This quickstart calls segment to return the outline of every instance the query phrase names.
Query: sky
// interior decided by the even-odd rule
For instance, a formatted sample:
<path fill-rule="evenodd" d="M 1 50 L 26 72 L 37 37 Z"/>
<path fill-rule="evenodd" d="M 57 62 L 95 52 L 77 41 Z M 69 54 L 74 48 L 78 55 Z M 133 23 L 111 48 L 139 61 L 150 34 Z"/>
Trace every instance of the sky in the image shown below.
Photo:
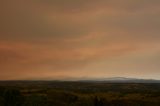
<path fill-rule="evenodd" d="M 0 67 L 0 80 L 51 80 L 55 79 L 78 78 L 82 79 L 85 78 L 97 78 L 120 77 L 142 78 L 151 79 L 160 79 L 160 0 L 0 0 Z"/>

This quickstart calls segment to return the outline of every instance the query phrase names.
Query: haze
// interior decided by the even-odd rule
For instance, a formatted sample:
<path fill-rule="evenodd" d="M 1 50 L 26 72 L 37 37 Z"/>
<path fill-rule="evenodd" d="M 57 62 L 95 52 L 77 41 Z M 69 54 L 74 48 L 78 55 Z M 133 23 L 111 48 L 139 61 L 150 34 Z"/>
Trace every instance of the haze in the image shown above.
<path fill-rule="evenodd" d="M 123 77 L 160 79 L 160 0 L 1 0 L 0 3 L 0 57 L 0 80 L 31 80 L 35 79 L 46 80 L 72 78 L 92 78 Z"/>

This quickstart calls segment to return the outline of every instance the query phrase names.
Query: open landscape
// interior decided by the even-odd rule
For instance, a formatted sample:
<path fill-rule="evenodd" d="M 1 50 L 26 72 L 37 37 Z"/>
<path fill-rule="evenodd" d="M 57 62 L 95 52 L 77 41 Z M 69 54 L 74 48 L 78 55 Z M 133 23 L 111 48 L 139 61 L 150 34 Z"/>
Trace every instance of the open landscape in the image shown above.
<path fill-rule="evenodd" d="M 160 83 L 122 83 L 99 81 L 1 81 L 0 84 L 0 106 L 160 106 Z"/>
<path fill-rule="evenodd" d="M 0 106 L 160 106 L 160 0 L 0 0 Z"/>

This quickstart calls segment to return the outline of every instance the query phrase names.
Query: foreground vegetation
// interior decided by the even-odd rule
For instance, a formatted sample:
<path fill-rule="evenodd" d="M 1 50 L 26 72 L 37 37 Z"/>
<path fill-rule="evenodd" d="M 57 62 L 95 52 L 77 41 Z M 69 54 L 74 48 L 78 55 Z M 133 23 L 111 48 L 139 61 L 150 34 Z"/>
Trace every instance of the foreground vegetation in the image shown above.
<path fill-rule="evenodd" d="M 156 83 L 155 84 L 147 83 L 149 84 L 139 83 L 117 83 L 95 82 L 69 82 L 49 81 L 3 81 L 5 82 L 0 82 L 0 106 L 160 106 L 160 84 Z"/>

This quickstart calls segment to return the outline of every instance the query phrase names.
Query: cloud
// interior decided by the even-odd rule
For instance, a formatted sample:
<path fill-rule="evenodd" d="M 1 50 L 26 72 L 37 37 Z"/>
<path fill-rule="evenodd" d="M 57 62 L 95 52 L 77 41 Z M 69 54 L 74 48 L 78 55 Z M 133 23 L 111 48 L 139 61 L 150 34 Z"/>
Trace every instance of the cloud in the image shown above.
<path fill-rule="evenodd" d="M 146 29 L 150 30 L 150 31 L 159 33 L 158 27 L 159 27 L 159 16 L 158 14 L 160 10 L 159 5 L 159 1 L 153 0 L 155 1 L 128 1 L 124 0 L 120 2 L 116 0 L 114 1 L 105 1 L 107 0 L 95 1 L 97 0 L 92 1 L 88 0 L 68 1 L 67 2 L 54 0 L 55 1 L 18 1 L 14 2 L 8 1 L 3 1 L 5 4 L 1 8 L 3 16 L 1 20 L 3 24 L 1 25 L 3 33 L 10 33 L 6 36 L 0 36 L 3 38 L 7 39 L 8 36 L 16 39 L 21 39 L 25 40 L 27 39 L 37 41 L 35 40 L 48 39 L 66 38 L 64 39 L 80 36 L 84 36 L 94 30 L 99 29 L 103 29 L 107 31 L 115 28 L 128 31 L 128 30 L 132 33 L 136 32 L 139 33 L 146 31 Z M 142 35 L 137 35 L 140 36 Z"/>
<path fill-rule="evenodd" d="M 18 0 L 16 1 L 2 0 L 0 4 L 0 13 L 2 16 L 0 19 L 0 57 L 1 69 L 4 74 L 0 76 L 4 78 L 13 76 L 15 78 L 16 73 L 22 74 L 25 73 L 27 77 L 34 76 L 41 77 L 35 74 L 38 72 L 47 76 L 51 73 L 54 77 L 54 72 L 56 75 L 66 74 L 72 74 L 78 72 L 72 70 L 85 70 L 86 67 L 91 66 L 88 70 L 92 70 L 93 63 L 99 64 L 100 62 L 109 63 L 111 59 L 121 58 L 123 62 L 123 56 L 126 60 L 126 62 L 132 61 L 132 57 L 139 55 L 142 56 L 141 53 L 148 54 L 152 51 L 151 57 L 159 51 L 159 42 L 160 38 L 159 34 L 160 20 L 159 22 L 160 0 L 136 0 L 132 1 L 128 0 L 99 0 L 101 1 L 93 0 L 66 0 L 68 1 L 60 0 L 36 0 L 32 1 Z M 147 54 L 146 56 L 140 60 L 145 63 L 145 58 L 149 58 Z M 139 66 L 139 70 L 142 69 L 145 73 L 145 68 Z M 119 71 L 125 69 L 125 67 L 120 67 Z M 118 63 L 114 66 L 117 67 L 122 64 Z M 107 69 L 99 68 L 103 72 Z M 110 70 L 114 70 L 116 68 L 111 67 Z M 153 62 L 149 62 L 148 64 Z"/>

